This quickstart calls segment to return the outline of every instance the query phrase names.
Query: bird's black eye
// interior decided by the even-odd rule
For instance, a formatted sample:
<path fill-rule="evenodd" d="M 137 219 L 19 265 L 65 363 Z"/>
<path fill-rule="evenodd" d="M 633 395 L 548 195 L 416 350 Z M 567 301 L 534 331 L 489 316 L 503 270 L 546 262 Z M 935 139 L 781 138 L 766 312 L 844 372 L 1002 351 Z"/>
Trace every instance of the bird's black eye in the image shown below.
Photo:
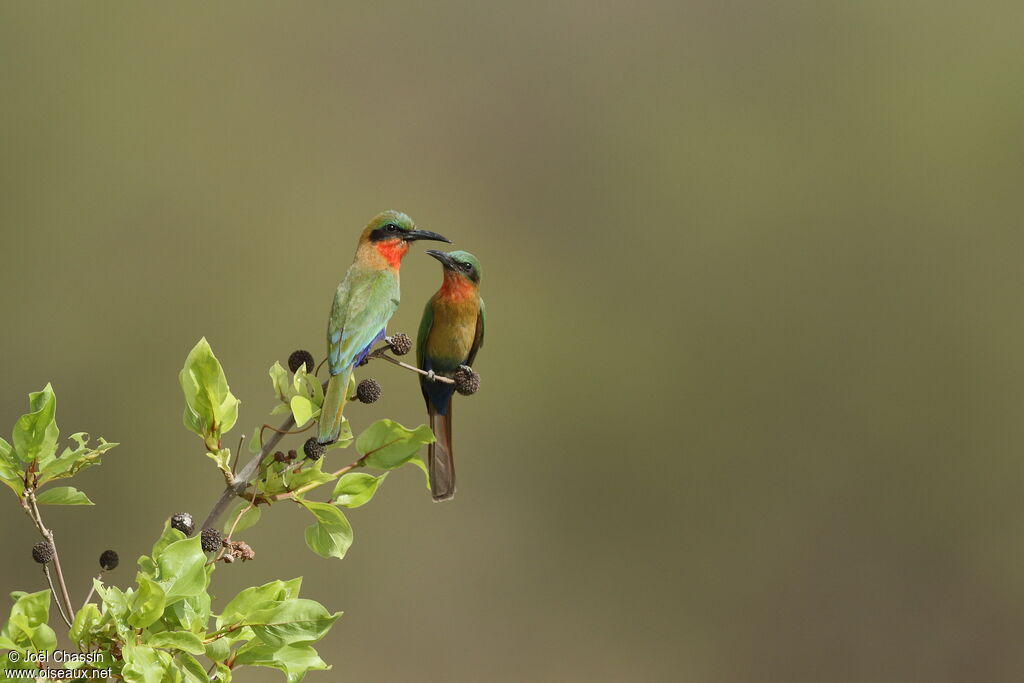
<path fill-rule="evenodd" d="M 389 233 L 394 233 L 399 231 L 399 228 L 393 223 L 389 223 L 384 226 L 384 230 Z"/>
<path fill-rule="evenodd" d="M 472 270 L 472 264 L 468 262 L 463 262 L 459 265 L 464 271 L 469 272 Z"/>

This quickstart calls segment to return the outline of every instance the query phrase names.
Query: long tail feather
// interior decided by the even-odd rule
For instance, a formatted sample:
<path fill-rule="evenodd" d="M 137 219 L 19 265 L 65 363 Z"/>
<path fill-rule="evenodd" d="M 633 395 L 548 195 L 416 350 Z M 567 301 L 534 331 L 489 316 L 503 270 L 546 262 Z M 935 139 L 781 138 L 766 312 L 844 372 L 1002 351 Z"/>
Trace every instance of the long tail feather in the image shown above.
<path fill-rule="evenodd" d="M 323 444 L 332 443 L 338 439 L 342 425 L 342 415 L 347 399 L 345 393 L 349 384 L 349 378 L 353 368 L 350 366 L 341 373 L 330 377 L 326 391 L 319 421 L 318 441 Z"/>
<path fill-rule="evenodd" d="M 428 445 L 428 460 L 429 476 L 432 495 L 435 502 L 450 500 L 454 497 L 456 490 L 456 479 L 452 448 L 451 427 L 451 403 L 445 415 L 438 415 L 432 406 L 428 406 L 430 425 L 437 441 Z"/>

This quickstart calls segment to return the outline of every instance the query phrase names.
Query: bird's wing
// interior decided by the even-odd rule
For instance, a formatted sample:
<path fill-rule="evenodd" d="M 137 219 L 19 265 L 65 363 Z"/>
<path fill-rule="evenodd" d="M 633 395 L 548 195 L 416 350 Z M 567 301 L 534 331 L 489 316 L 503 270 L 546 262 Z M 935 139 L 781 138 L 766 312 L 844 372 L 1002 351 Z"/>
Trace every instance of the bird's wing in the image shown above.
<path fill-rule="evenodd" d="M 434 314 L 433 309 L 433 296 L 426 303 L 418 331 L 416 349 L 418 367 L 425 369 L 424 362 L 427 340 L 432 327 Z"/>
<path fill-rule="evenodd" d="M 352 364 L 356 356 L 378 336 L 397 309 L 399 301 L 399 292 L 394 276 L 387 271 L 378 271 L 345 279 L 339 287 L 332 309 L 328 327 L 328 355 L 331 374 L 336 376 Z"/>
<path fill-rule="evenodd" d="M 466 361 L 467 365 L 472 366 L 478 351 L 483 345 L 484 339 L 486 311 L 483 299 L 481 297 L 478 317 L 477 317 L 475 337 Z"/>

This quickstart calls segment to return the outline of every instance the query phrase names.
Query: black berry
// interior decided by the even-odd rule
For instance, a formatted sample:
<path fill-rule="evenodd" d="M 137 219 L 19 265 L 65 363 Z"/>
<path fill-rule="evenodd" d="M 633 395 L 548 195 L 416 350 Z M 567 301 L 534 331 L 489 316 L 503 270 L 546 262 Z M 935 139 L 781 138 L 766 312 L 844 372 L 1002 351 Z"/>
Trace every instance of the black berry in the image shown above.
<path fill-rule="evenodd" d="M 99 564 L 103 570 L 108 571 L 115 569 L 119 563 L 119 558 L 117 553 L 113 550 L 107 549 L 99 556 Z"/>
<path fill-rule="evenodd" d="M 312 372 L 315 366 L 315 362 L 311 352 L 301 349 L 293 352 L 289 357 L 288 362 L 288 367 L 293 374 L 303 365 L 305 365 L 306 372 Z"/>
<path fill-rule="evenodd" d="M 306 457 L 314 461 L 319 460 L 324 454 L 325 450 L 325 445 L 320 443 L 316 437 L 311 437 L 304 444 L 303 449 Z"/>

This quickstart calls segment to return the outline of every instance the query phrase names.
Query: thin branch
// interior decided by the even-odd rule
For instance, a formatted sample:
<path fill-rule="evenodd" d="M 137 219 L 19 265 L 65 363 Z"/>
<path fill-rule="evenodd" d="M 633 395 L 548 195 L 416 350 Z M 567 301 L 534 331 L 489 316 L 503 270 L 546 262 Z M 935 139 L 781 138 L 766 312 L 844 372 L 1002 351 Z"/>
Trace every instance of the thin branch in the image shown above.
<path fill-rule="evenodd" d="M 237 526 L 244 514 L 254 507 L 255 503 L 250 501 L 249 505 L 244 508 L 240 510 L 226 536 L 226 540 L 230 540 Z"/>
<path fill-rule="evenodd" d="M 252 505 L 268 504 L 297 498 L 300 495 L 326 482 L 310 482 L 295 490 L 283 492 L 269 496 L 264 496 L 253 493 L 245 492 L 239 495 L 243 498 L 250 501 Z M 365 461 L 369 454 L 367 454 L 352 463 L 329 474 L 335 479 L 348 472 L 364 465 Z"/>
<path fill-rule="evenodd" d="M 59 555 L 52 530 L 47 529 L 42 521 L 41 515 L 37 504 L 33 490 L 26 490 L 26 497 L 31 508 L 30 516 L 36 524 L 37 528 L 43 536 L 50 544 L 54 552 L 53 560 L 54 570 L 57 577 L 59 586 L 61 590 L 60 594 L 63 599 L 68 614 L 74 615 L 74 610 L 71 602 L 70 595 L 66 586 L 60 562 Z"/>
<path fill-rule="evenodd" d="M 384 353 L 389 347 L 385 346 L 378 349 L 367 356 L 368 359 L 381 359 L 421 375 L 433 381 L 451 384 L 455 384 L 455 380 L 444 376 L 438 375 L 432 371 L 426 371 L 398 360 Z"/>
<path fill-rule="evenodd" d="M 202 529 L 209 528 L 215 526 L 219 518 L 226 510 L 235 497 L 241 495 L 255 476 L 264 459 L 269 455 L 284 436 L 283 432 L 287 432 L 295 426 L 294 417 L 290 414 L 278 429 L 262 447 L 259 453 L 250 460 L 234 478 L 234 481 L 227 486 L 201 526 Z"/>
<path fill-rule="evenodd" d="M 90 599 L 95 591 L 95 580 L 91 585 L 88 593 L 83 603 L 83 608 L 88 604 Z M 99 574 L 95 578 L 96 580 L 100 580 L 104 573 L 102 569 Z"/>
<path fill-rule="evenodd" d="M 55 588 L 48 566 L 45 563 L 42 567 L 55 601 L 62 618 L 69 628 L 72 626 L 72 622 L 65 612 L 64 608 L 61 603 L 58 592 Z"/>

